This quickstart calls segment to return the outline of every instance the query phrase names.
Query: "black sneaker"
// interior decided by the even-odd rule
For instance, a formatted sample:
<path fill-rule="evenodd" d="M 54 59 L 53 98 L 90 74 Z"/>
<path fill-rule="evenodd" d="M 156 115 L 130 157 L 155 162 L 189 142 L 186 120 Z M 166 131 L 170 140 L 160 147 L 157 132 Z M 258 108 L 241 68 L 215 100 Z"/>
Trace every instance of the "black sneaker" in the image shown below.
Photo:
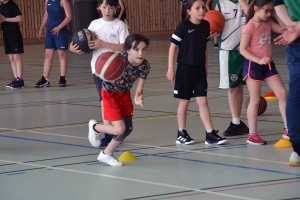
<path fill-rule="evenodd" d="M 249 129 L 245 123 L 241 121 L 240 120 L 241 127 L 242 125 L 242 129 L 247 135 L 249 133 Z"/>
<path fill-rule="evenodd" d="M 177 134 L 176 144 L 186 144 L 184 145 L 194 144 L 195 142 L 189 135 L 186 130 L 182 130 L 182 132 L 178 130 L 178 136 Z"/>
<path fill-rule="evenodd" d="M 50 87 L 50 82 L 46 79 L 45 78 L 43 75 L 42 78 L 35 84 L 35 88 Z"/>
<path fill-rule="evenodd" d="M 14 81 L 18 80 L 15 78 L 10 82 L 10 83 L 6 85 L 6 88 L 12 88 L 12 87 L 14 83 Z"/>
<path fill-rule="evenodd" d="M 213 130 L 211 133 L 207 133 L 206 131 L 206 139 L 205 144 L 223 144 L 227 142 L 228 141 L 227 138 L 224 138 L 220 137 L 217 133 L 220 131 L 216 130 L 218 131 Z"/>
<path fill-rule="evenodd" d="M 231 122 L 229 127 L 227 129 L 223 134 L 223 135 L 228 137 L 229 136 L 234 136 L 248 134 L 248 132 L 244 132 L 242 125 L 243 124 L 238 124 L 238 125 Z"/>
<path fill-rule="evenodd" d="M 216 44 L 214 44 L 214 49 L 218 49 L 219 47 L 218 43 Z"/>
<path fill-rule="evenodd" d="M 24 81 L 23 83 L 22 79 L 15 79 L 17 80 L 13 82 L 13 86 L 10 88 L 15 89 L 19 89 L 24 88 Z"/>
<path fill-rule="evenodd" d="M 59 83 L 59 87 L 66 87 L 66 80 L 61 78 L 60 77 Z"/>

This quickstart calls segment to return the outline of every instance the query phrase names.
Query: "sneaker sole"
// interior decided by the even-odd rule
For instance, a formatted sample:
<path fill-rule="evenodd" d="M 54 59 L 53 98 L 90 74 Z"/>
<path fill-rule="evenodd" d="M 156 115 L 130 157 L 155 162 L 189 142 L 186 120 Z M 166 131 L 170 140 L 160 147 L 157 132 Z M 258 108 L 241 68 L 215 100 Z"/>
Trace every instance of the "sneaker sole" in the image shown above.
<path fill-rule="evenodd" d="M 59 86 L 60 87 L 66 87 L 66 84 L 62 85 L 61 83 Z"/>
<path fill-rule="evenodd" d="M 247 144 L 258 145 L 266 145 L 267 143 L 268 142 L 260 143 L 255 143 L 248 140 L 247 139 Z"/>
<path fill-rule="evenodd" d="M 300 162 L 299 164 L 291 162 L 287 163 L 290 165 L 288 166 L 295 167 L 300 167 Z"/>
<path fill-rule="evenodd" d="M 50 87 L 50 85 L 44 85 L 40 86 L 36 85 L 33 87 L 38 88 Z"/>
<path fill-rule="evenodd" d="M 116 165 L 112 165 L 106 162 L 105 161 L 98 158 L 97 159 L 98 161 L 106 164 L 113 167 L 121 167 L 125 165 L 123 163 L 119 161 L 121 164 Z"/>
<path fill-rule="evenodd" d="M 290 140 L 289 136 L 287 136 L 283 134 L 282 137 L 284 139 Z"/>
<path fill-rule="evenodd" d="M 194 144 L 196 142 L 194 141 L 193 141 L 182 143 L 181 142 L 176 140 L 176 142 L 174 143 L 178 144 L 187 145 Z"/>
<path fill-rule="evenodd" d="M 94 124 L 98 123 L 96 122 L 98 121 L 91 119 L 93 120 L 90 120 L 88 125 L 89 127 L 88 139 L 90 143 L 93 147 L 98 148 L 100 147 L 100 143 L 101 143 L 99 139 L 99 145 L 98 142 L 95 144 L 91 141 L 95 141 L 91 138 L 93 138 L 92 132 L 93 133 L 95 132 L 93 128 Z"/>
<path fill-rule="evenodd" d="M 212 145 L 216 144 L 219 145 L 224 144 L 228 142 L 228 140 L 221 140 L 223 141 L 219 141 L 216 143 L 210 143 L 206 141 L 205 142 L 206 145 Z"/>

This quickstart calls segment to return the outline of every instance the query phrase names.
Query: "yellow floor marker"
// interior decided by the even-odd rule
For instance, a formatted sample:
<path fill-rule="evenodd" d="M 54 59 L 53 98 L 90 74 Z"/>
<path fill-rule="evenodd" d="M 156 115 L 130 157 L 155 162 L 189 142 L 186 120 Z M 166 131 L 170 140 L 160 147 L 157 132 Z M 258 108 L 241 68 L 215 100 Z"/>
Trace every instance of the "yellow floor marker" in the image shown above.
<path fill-rule="evenodd" d="M 128 151 L 125 151 L 125 152 L 121 154 L 118 158 L 119 161 L 124 162 L 128 162 L 138 160 L 138 158 L 136 157 Z"/>
<path fill-rule="evenodd" d="M 292 145 L 290 141 L 291 140 L 285 139 L 281 138 L 283 139 L 281 139 L 273 145 L 275 146 L 273 147 L 278 148 L 287 148 L 292 147 Z"/>

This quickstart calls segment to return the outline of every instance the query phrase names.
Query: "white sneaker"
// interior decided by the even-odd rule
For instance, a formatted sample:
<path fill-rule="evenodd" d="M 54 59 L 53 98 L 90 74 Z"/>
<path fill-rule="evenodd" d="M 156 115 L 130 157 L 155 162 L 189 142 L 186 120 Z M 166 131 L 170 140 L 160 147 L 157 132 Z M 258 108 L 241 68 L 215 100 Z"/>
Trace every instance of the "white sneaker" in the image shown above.
<path fill-rule="evenodd" d="M 118 162 L 118 158 L 117 160 L 112 153 L 108 154 L 104 154 L 103 151 L 101 151 L 97 159 L 101 162 L 105 163 L 111 166 L 116 166 L 118 167 L 123 166 L 123 163 L 119 161 Z"/>
<path fill-rule="evenodd" d="M 100 139 L 99 137 L 101 133 L 97 133 L 94 129 L 93 127 L 97 122 L 96 120 L 92 119 L 89 122 L 89 130 L 88 137 L 89 141 L 93 147 L 99 148 L 100 146 Z"/>
<path fill-rule="evenodd" d="M 290 156 L 289 165 L 293 167 L 300 167 L 300 157 L 296 152 L 292 152 Z"/>

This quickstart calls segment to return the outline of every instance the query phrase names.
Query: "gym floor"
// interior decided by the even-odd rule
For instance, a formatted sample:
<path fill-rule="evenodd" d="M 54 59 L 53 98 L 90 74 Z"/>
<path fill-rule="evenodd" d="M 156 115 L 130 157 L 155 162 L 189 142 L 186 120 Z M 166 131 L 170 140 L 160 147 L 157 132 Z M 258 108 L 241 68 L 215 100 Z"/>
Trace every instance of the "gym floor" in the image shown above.
<path fill-rule="evenodd" d="M 12 73 L 8 58 L 4 53 L 3 46 L 0 47 L 1 66 L 0 71 L 0 110 L 0 200 L 7 200 L 73 200 L 92 199 L 114 200 L 137 199 L 145 200 L 172 199 L 222 200 L 237 199 L 291 200 L 300 199 L 300 168 L 291 168 L 287 165 L 292 148 L 273 148 L 274 143 L 280 139 L 283 132 L 283 124 L 279 112 L 277 99 L 267 100 L 268 107 L 265 113 L 258 118 L 258 133 L 269 143 L 264 146 L 252 146 L 246 144 L 246 136 L 230 137 L 227 145 L 217 146 L 204 145 L 205 131 L 199 116 L 196 102 L 192 100 L 189 107 L 187 122 L 187 131 L 198 143 L 188 146 L 176 145 L 177 124 L 176 113 L 178 100 L 173 98 L 173 85 L 165 79 L 167 65 L 170 34 L 166 35 L 150 35 L 151 43 L 146 57 L 151 65 L 151 71 L 144 89 L 145 109 L 135 106 L 134 115 L 134 128 L 132 133 L 119 147 L 115 153 L 116 158 L 125 151 L 129 151 L 139 159 L 137 161 L 125 162 L 125 167 L 111 167 L 97 161 L 97 157 L 101 149 L 91 147 L 87 140 L 89 119 L 102 120 L 99 99 L 94 85 L 90 67 L 91 54 L 76 55 L 69 52 L 69 65 L 66 88 L 58 88 L 59 70 L 59 63 L 56 55 L 50 77 L 51 87 L 38 89 L 33 86 L 42 76 L 44 53 L 43 44 L 35 44 L 25 45 L 25 53 L 23 57 L 25 65 L 24 79 L 26 87 L 19 90 L 5 89 L 5 85 L 11 81 Z M 227 97 L 227 90 L 218 89 L 219 80 L 218 67 L 218 51 L 213 48 L 213 41 L 209 41 L 209 87 L 208 94 L 209 104 L 215 129 L 223 131 L 228 127 L 231 117 Z M 273 57 L 284 83 L 288 87 L 288 73 L 286 65 L 285 47 L 275 45 Z M 247 123 L 245 107 L 243 105 L 242 120 Z M 270 91 L 263 83 L 262 95 Z M 246 86 L 244 103 L 249 95 Z M 135 91 L 135 86 L 132 90 L 132 96 Z"/>

